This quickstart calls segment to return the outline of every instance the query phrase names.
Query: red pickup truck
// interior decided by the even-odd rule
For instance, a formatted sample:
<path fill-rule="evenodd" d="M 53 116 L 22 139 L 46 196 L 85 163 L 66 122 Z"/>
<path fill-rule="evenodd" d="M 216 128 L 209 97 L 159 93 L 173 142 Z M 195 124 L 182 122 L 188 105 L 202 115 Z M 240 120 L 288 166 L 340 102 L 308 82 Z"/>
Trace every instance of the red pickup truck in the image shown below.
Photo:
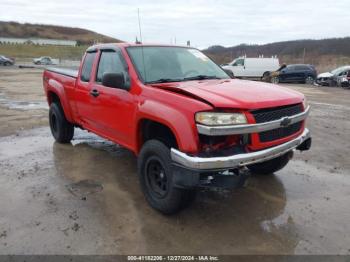
<path fill-rule="evenodd" d="M 132 44 L 123 43 L 96 45 L 88 48 L 84 56 L 79 70 L 59 69 L 46 69 L 42 78 L 49 106 L 49 117 L 51 131 L 56 141 L 62 143 L 69 143 L 73 137 L 75 126 L 87 130 L 128 148 L 138 156 L 138 170 L 141 187 L 146 199 L 152 207 L 166 214 L 175 213 L 189 204 L 194 197 L 197 187 L 216 187 L 235 188 L 243 185 L 249 172 L 260 174 L 271 174 L 284 167 L 292 157 L 294 149 L 307 150 L 311 147 L 311 138 L 309 130 L 305 128 L 305 120 L 309 111 L 304 95 L 280 86 L 259 82 L 231 79 L 226 72 L 198 50 L 190 47 Z"/>

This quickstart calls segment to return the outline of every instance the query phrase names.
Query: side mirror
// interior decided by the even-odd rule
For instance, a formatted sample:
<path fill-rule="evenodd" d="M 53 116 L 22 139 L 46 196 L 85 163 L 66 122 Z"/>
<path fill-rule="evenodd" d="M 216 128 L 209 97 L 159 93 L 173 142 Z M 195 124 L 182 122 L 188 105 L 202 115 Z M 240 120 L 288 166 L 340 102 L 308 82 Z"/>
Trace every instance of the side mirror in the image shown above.
<path fill-rule="evenodd" d="M 125 81 L 125 77 L 123 73 L 104 73 L 102 79 L 102 85 L 108 87 L 122 89 L 127 90 L 130 89 L 126 86 Z"/>
<path fill-rule="evenodd" d="M 234 74 L 231 70 L 225 69 L 223 69 L 227 74 L 230 78 L 234 79 L 235 77 L 234 78 Z"/>

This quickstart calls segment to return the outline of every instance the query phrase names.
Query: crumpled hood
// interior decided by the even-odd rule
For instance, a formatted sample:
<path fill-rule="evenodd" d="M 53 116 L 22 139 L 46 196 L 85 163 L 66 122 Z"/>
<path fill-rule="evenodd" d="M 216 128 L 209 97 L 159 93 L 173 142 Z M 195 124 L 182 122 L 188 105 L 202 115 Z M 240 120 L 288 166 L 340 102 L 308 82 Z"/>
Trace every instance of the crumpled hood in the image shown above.
<path fill-rule="evenodd" d="M 326 73 L 322 73 L 317 76 L 317 78 L 328 78 L 333 76 L 333 74 L 329 72 L 324 72 Z"/>
<path fill-rule="evenodd" d="M 152 86 L 172 91 L 183 93 L 206 101 L 216 108 L 256 109 L 263 108 L 280 106 L 298 103 L 302 102 L 304 95 L 296 91 L 277 85 L 261 82 L 243 80 L 233 79 L 226 79 L 224 80 L 213 80 L 191 81 L 172 83 L 155 84 Z"/>

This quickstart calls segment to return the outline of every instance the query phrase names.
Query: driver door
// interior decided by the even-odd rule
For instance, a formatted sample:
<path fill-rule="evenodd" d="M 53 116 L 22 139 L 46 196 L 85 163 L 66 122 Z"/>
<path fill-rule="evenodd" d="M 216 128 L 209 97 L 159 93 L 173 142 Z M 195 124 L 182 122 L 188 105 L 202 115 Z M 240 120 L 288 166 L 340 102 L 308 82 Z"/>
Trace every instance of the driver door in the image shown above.
<path fill-rule="evenodd" d="M 130 80 L 126 64 L 122 55 L 119 51 L 113 50 L 101 50 L 99 54 L 99 59 L 96 71 L 95 79 L 91 85 L 91 92 L 95 93 L 92 99 L 94 100 L 93 116 L 94 122 L 97 132 L 104 136 L 116 141 L 122 141 L 122 144 L 132 144 L 133 137 L 131 136 L 135 109 L 135 104 L 133 101 L 133 95 L 128 91 L 124 89 L 107 87 L 102 84 L 103 75 L 106 73 L 123 73 L 125 77 L 125 83 L 130 86 Z"/>

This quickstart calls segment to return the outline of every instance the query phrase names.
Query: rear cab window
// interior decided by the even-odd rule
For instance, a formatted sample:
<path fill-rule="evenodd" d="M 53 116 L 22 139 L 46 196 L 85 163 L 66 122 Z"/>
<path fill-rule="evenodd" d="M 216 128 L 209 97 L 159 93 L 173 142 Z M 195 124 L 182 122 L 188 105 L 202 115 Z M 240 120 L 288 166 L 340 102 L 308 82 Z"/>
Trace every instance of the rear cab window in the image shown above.
<path fill-rule="evenodd" d="M 89 82 L 90 80 L 91 73 L 93 66 L 94 59 L 96 54 L 96 52 L 88 52 L 85 57 L 82 67 L 81 75 L 80 77 L 81 81 L 85 82 Z"/>

